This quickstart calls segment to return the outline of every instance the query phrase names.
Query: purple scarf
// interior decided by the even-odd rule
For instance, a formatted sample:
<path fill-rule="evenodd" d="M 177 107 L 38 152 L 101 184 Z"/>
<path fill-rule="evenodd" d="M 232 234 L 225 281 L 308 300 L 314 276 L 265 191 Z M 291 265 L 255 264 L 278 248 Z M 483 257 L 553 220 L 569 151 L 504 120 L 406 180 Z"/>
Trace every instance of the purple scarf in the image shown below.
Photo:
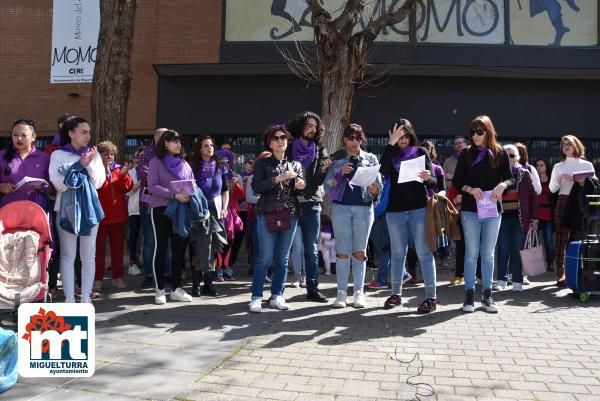
<path fill-rule="evenodd" d="M 292 159 L 299 162 L 305 170 L 310 166 L 312 162 L 316 159 L 317 147 L 314 141 L 309 141 L 308 145 L 305 145 L 303 141 L 299 138 L 295 138 L 292 143 Z"/>
<path fill-rule="evenodd" d="M 219 160 L 225 158 L 227 158 L 228 162 L 228 165 L 226 170 L 227 180 L 231 180 L 233 176 L 233 172 L 234 156 L 232 152 L 226 149 L 225 149 L 217 151 L 217 156 Z"/>
<path fill-rule="evenodd" d="M 163 163 L 168 170 L 179 180 L 183 180 L 188 178 L 185 173 L 183 159 L 171 155 L 167 155 L 162 158 Z"/>
<path fill-rule="evenodd" d="M 399 173 L 401 162 L 415 158 L 418 152 L 418 147 L 414 146 L 409 146 L 404 149 L 401 149 L 395 153 L 392 159 L 392 163 L 395 170 Z"/>
<path fill-rule="evenodd" d="M 217 161 L 212 158 L 210 162 L 205 162 L 204 160 L 200 160 L 200 166 L 197 171 L 197 177 L 196 182 L 199 188 L 200 188 L 207 199 L 212 199 L 213 197 L 212 189 L 213 183 L 213 177 L 217 169 Z"/>
<path fill-rule="evenodd" d="M 521 166 L 528 171 L 532 172 L 531 171 L 531 167 L 528 162 L 525 163 Z"/>
<path fill-rule="evenodd" d="M 451 156 L 453 157 L 457 160 L 459 159 L 462 152 L 462 151 L 460 152 L 456 152 Z"/>
<path fill-rule="evenodd" d="M 64 145 L 59 148 L 61 150 L 81 156 L 87 153 L 90 149 L 89 147 L 83 147 L 78 150 L 76 148 L 75 149 L 71 143 L 67 143 L 69 144 Z"/>
<path fill-rule="evenodd" d="M 60 144 L 60 138 L 61 140 L 60 132 L 57 132 L 53 138 L 51 144 L 59 146 Z"/>
<path fill-rule="evenodd" d="M 526 166 L 524 166 L 519 163 L 517 161 L 511 169 L 513 175 L 520 169 L 522 169 Z"/>
<path fill-rule="evenodd" d="M 486 154 L 489 158 L 494 159 L 495 159 L 493 152 L 489 149 L 482 146 L 477 146 L 478 152 L 479 152 L 475 160 L 472 165 L 474 165 L 484 160 Z"/>

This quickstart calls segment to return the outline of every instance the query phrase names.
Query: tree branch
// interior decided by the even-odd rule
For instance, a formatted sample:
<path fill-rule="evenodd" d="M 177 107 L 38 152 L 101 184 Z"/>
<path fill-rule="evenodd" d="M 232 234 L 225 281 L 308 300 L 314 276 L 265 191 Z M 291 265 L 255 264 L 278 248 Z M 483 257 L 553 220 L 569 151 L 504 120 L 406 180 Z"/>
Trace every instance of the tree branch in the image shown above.
<path fill-rule="evenodd" d="M 351 31 L 358 21 L 364 9 L 365 0 L 347 0 L 344 9 L 338 18 L 335 19 L 333 23 L 337 31 L 340 31 L 348 29 Z"/>
<path fill-rule="evenodd" d="M 365 49 L 372 43 L 383 29 L 388 26 L 394 25 L 402 21 L 410 14 L 411 10 L 415 7 L 417 0 L 405 0 L 403 5 L 395 11 L 393 11 L 394 6 L 398 4 L 401 0 L 394 0 L 390 6 L 387 13 L 373 21 L 361 32 L 354 35 L 356 39 L 362 38 Z"/>
<path fill-rule="evenodd" d="M 330 19 L 331 19 L 330 13 L 321 5 L 319 0 L 306 0 L 307 3 L 311 10 L 313 19 L 317 18 L 321 15 L 325 16 L 325 18 Z"/>

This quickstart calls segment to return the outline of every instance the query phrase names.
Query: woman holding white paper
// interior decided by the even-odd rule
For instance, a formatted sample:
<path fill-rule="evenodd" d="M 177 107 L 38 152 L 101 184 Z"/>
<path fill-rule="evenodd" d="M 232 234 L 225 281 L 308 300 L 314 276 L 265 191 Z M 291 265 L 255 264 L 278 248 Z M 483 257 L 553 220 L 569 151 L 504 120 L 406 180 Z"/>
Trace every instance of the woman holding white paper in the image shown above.
<path fill-rule="evenodd" d="M 338 289 L 337 298 L 333 304 L 334 308 L 345 308 L 350 268 L 352 266 L 354 286 L 354 308 L 366 308 L 366 301 L 364 295 L 364 281 L 366 266 L 366 249 L 370 232 L 374 219 L 373 200 L 378 197 L 382 189 L 381 179 L 379 175 L 367 186 L 352 185 L 351 182 L 357 170 L 362 167 L 371 167 L 379 164 L 376 156 L 361 149 L 361 144 L 366 140 L 364 132 L 361 126 L 357 124 L 350 124 L 343 133 L 343 148 L 335 154 L 341 156 L 333 161 L 325 180 L 324 187 L 332 204 L 331 218 L 334 232 L 336 236 L 336 276 Z"/>
<path fill-rule="evenodd" d="M 553 168 L 549 185 L 549 189 L 553 193 L 559 192 L 559 197 L 554 212 L 554 220 L 556 232 L 555 257 L 557 282 L 557 286 L 565 286 L 565 281 L 564 262 L 566 249 L 569 242 L 581 239 L 582 234 L 580 228 L 576 225 L 570 226 L 568 221 L 563 221 L 568 209 L 568 205 L 569 195 L 574 184 L 573 173 L 578 172 L 594 172 L 594 167 L 589 161 L 585 160 L 585 147 L 579 139 L 572 135 L 566 135 L 561 138 L 560 156 L 561 162 L 557 163 Z M 581 178 L 577 180 L 580 185 L 583 185 L 585 178 Z"/>
<path fill-rule="evenodd" d="M 389 133 L 389 143 L 384 150 L 381 161 L 381 173 L 390 177 L 390 191 L 386 215 L 391 245 L 391 277 L 392 285 L 391 296 L 384 302 L 384 309 L 390 309 L 401 305 L 401 299 L 406 256 L 408 249 L 409 238 L 412 234 L 425 285 L 425 299 L 418 308 L 418 313 L 429 313 L 435 311 L 437 306 L 435 261 L 432 253 L 429 248 L 426 236 L 426 216 L 428 195 L 427 188 L 434 188 L 437 184 L 436 178 L 431 174 L 432 168 L 432 162 L 424 148 L 417 146 L 418 142 L 415 131 L 410 121 L 402 118 L 395 122 Z M 407 175 L 407 165 L 412 169 L 411 173 Z M 401 178 L 409 176 L 413 177 L 411 181 Z M 419 167 L 416 171 L 414 166 Z"/>
<path fill-rule="evenodd" d="M 166 130 L 160 138 L 156 146 L 155 156 L 149 163 L 147 180 L 150 193 L 148 200 L 148 205 L 151 209 L 150 213 L 154 236 L 154 246 L 153 268 L 156 285 L 155 304 L 166 304 L 166 296 L 164 285 L 165 261 L 169 239 L 171 244 L 172 290 L 170 297 L 171 301 L 189 302 L 193 299 L 181 287 L 181 275 L 185 261 L 185 239 L 174 232 L 172 221 L 164 213 L 170 201 L 175 200 L 184 203 L 188 203 L 191 197 L 183 192 L 176 193 L 171 186 L 171 181 L 193 179 L 192 169 L 186 161 L 182 159 L 182 148 L 180 135 L 172 130 Z"/>
<path fill-rule="evenodd" d="M 0 151 L 0 207 L 14 201 L 23 200 L 28 200 L 39 203 L 42 208 L 45 208 L 45 203 L 43 198 L 39 196 L 32 186 L 24 186 L 20 188 L 16 188 L 16 184 L 26 177 L 37 178 L 42 179 L 49 183 L 49 171 L 50 157 L 45 153 L 37 149 L 34 144 L 36 138 L 35 129 L 35 124 L 32 120 L 26 119 L 18 119 L 14 121 L 12 131 L 12 141 L 5 150 Z"/>
<path fill-rule="evenodd" d="M 212 137 L 205 135 L 197 139 L 191 158 L 191 163 L 197 185 L 202 191 L 208 202 L 210 214 L 210 218 L 200 223 L 199 227 L 190 231 L 190 240 L 196 256 L 196 266 L 193 266 L 192 275 L 193 279 L 192 296 L 196 297 L 200 296 L 199 287 L 200 275 L 203 274 L 204 284 L 201 294 L 213 296 L 217 295 L 212 282 L 217 278 L 213 261 L 215 253 L 214 245 L 217 238 L 227 238 L 221 220 L 226 217 L 229 200 L 229 187 L 227 183 L 228 170 L 225 165 L 218 162 L 215 152 L 215 143 Z"/>
<path fill-rule="evenodd" d="M 494 266 L 494 253 L 501 222 L 501 206 L 498 202 L 506 189 L 513 189 L 515 184 L 507 154 L 497 142 L 495 128 L 489 116 L 481 115 L 472 120 L 469 126 L 472 145 L 460 155 L 453 179 L 453 185 L 462 193 L 461 220 L 464 232 L 465 249 L 465 300 L 462 310 L 466 312 L 474 312 L 475 275 L 478 255 L 481 255 L 481 265 L 483 285 L 482 306 L 486 312 L 497 313 L 498 309 L 491 296 Z M 483 200 L 486 193 L 496 205 L 489 215 L 478 215 L 477 201 Z"/>

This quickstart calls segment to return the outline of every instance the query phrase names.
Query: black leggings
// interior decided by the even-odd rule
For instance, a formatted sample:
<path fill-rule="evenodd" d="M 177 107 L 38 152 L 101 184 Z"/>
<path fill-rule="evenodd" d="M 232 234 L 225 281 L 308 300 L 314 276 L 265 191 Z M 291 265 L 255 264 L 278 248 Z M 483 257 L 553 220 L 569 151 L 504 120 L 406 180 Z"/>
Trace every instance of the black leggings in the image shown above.
<path fill-rule="evenodd" d="M 185 261 L 185 250 L 186 240 L 172 231 L 172 221 L 164 215 L 166 207 L 156 207 L 151 209 L 151 219 L 154 236 L 153 270 L 156 283 L 156 288 L 161 290 L 164 289 L 165 262 L 168 244 L 170 238 L 171 246 L 172 286 L 173 290 L 181 286 L 181 275 Z"/>

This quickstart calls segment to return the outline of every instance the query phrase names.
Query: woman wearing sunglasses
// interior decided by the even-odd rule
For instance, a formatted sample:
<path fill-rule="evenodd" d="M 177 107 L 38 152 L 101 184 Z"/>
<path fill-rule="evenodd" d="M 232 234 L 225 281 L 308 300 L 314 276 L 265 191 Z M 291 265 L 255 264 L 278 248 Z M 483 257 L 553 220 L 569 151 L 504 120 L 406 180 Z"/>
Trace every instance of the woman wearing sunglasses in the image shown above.
<path fill-rule="evenodd" d="M 391 273 L 392 287 L 391 296 L 384 302 L 384 309 L 390 309 L 401 305 L 402 285 L 402 279 L 405 269 L 405 261 L 409 243 L 411 237 L 420 263 L 425 289 L 425 299 L 418 308 L 418 313 L 429 313 L 435 311 L 437 306 L 435 261 L 432 253 L 429 248 L 426 235 L 426 217 L 428 194 L 428 189 L 437 187 L 438 181 L 432 173 L 433 169 L 431 160 L 425 148 L 418 146 L 418 140 L 414 129 L 410 121 L 400 118 L 393 126 L 389 132 L 389 143 L 384 150 L 382 157 L 381 173 L 390 177 L 390 190 L 386 215 L 391 245 Z M 424 169 L 418 173 L 419 180 L 398 183 L 401 169 L 407 168 L 405 163 L 418 158 L 424 158 Z M 439 177 L 444 186 L 443 173 Z"/>
<path fill-rule="evenodd" d="M 299 162 L 286 159 L 286 150 L 292 138 L 290 133 L 283 126 L 270 126 L 263 135 L 264 144 L 271 149 L 272 155 L 256 161 L 254 174 L 251 185 L 253 192 L 260 195 L 256 208 L 256 232 L 260 241 L 258 261 L 254 265 L 252 288 L 252 297 L 249 306 L 250 312 L 259 313 L 262 309 L 263 288 L 266 277 L 267 269 L 275 262 L 271 286 L 271 293 L 270 306 L 280 310 L 287 310 L 289 307 L 283 295 L 287 273 L 290 250 L 297 225 L 299 209 L 298 195 L 305 187 L 302 167 Z"/>
<path fill-rule="evenodd" d="M 522 274 L 522 265 L 519 251 L 523 249 L 527 233 L 530 229 L 537 234 L 538 224 L 538 197 L 534 188 L 532 176 L 527 168 L 522 164 L 518 146 L 510 144 L 503 147 L 509 158 L 512 172 L 516 182 L 516 188 L 505 192 L 502 198 L 502 206 L 503 212 L 498 239 L 498 259 L 497 282 L 493 287 L 493 291 L 504 290 L 508 283 L 509 263 L 512 268 L 513 291 L 523 291 L 524 278 Z"/>
<path fill-rule="evenodd" d="M 366 301 L 364 295 L 364 283 L 366 267 L 366 256 L 367 242 L 374 219 L 373 200 L 377 198 L 383 188 L 379 173 L 374 182 L 365 187 L 357 185 L 349 185 L 359 167 L 370 167 L 380 165 L 376 156 L 361 149 L 361 144 L 366 140 L 364 132 L 361 126 L 357 124 L 350 124 L 344 131 L 342 140 L 343 148 L 335 154 L 342 155 L 332 162 L 325 180 L 324 187 L 332 204 L 331 220 L 336 238 L 336 275 L 338 291 L 333 308 L 345 308 L 349 274 L 351 265 L 354 282 L 354 308 L 366 308 Z"/>
<path fill-rule="evenodd" d="M 574 184 L 573 175 L 574 172 L 594 172 L 594 167 L 589 161 L 585 160 L 585 147 L 579 139 L 572 135 L 566 135 L 561 138 L 560 153 L 560 158 L 562 161 L 556 164 L 553 168 L 549 185 L 549 189 L 553 193 L 559 192 L 559 197 L 554 212 L 554 218 L 556 233 L 555 256 L 557 283 L 558 286 L 565 286 L 565 280 L 564 261 L 566 249 L 569 242 L 581 239 L 582 235 L 580 225 L 576 223 L 579 219 L 573 218 L 564 218 L 568 215 L 569 205 L 569 195 Z M 584 184 L 585 179 L 581 178 L 577 180 L 580 185 Z"/>
<path fill-rule="evenodd" d="M 472 146 L 462 153 L 459 159 L 453 180 L 453 185 L 462 192 L 461 219 L 464 232 L 464 239 L 466 247 L 465 256 L 465 300 L 462 310 L 466 312 L 474 312 L 475 275 L 478 255 L 481 255 L 481 263 L 483 291 L 482 306 L 487 313 L 497 313 L 498 309 L 492 298 L 492 287 L 494 264 L 494 252 L 501 222 L 501 206 L 498 202 L 505 190 L 515 188 L 515 181 L 512 176 L 509 158 L 506 153 L 497 142 L 495 128 L 490 118 L 484 114 L 472 120 L 469 127 Z M 496 203 L 497 212 L 479 218 L 476 201 L 482 201 L 487 191 L 491 191 L 490 201 Z"/>

